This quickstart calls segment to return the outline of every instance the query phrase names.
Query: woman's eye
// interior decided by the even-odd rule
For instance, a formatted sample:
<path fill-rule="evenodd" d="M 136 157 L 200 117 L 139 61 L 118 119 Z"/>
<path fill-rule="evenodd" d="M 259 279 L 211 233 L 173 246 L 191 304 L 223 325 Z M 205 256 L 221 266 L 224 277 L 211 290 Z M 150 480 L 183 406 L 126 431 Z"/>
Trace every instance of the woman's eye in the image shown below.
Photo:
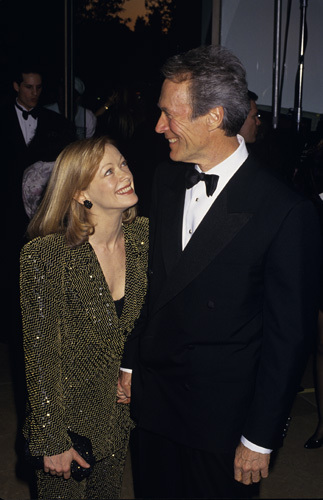
<path fill-rule="evenodd" d="M 123 161 L 122 163 L 122 167 L 124 167 L 129 168 L 128 163 L 127 161 Z"/>
<path fill-rule="evenodd" d="M 106 171 L 105 176 L 108 176 L 112 174 L 113 173 L 112 169 L 110 169 Z"/>

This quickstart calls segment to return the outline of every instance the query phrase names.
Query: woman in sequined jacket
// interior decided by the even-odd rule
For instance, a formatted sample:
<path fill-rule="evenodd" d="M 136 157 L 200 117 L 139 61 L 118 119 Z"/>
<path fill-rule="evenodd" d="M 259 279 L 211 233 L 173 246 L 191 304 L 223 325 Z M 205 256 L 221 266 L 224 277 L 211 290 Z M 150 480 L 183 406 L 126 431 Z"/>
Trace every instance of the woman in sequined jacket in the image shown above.
<path fill-rule="evenodd" d="M 130 431 L 133 426 L 129 413 L 129 396 L 118 381 L 122 357 L 127 347 L 144 302 L 147 283 L 148 219 L 136 216 L 137 197 L 134 190 L 133 177 L 123 156 L 107 137 L 100 137 L 75 142 L 66 147 L 57 160 L 40 208 L 30 223 L 27 231 L 31 239 L 21 251 L 21 300 L 27 387 L 28 395 L 26 419 L 23 431 L 32 457 L 43 457 L 43 468 L 36 472 L 39 499 L 64 498 L 68 499 L 119 498 Z M 96 463 L 88 477 L 80 481 L 71 478 L 71 463 L 87 470 L 89 465 L 74 448 L 70 432 L 90 439 Z"/>

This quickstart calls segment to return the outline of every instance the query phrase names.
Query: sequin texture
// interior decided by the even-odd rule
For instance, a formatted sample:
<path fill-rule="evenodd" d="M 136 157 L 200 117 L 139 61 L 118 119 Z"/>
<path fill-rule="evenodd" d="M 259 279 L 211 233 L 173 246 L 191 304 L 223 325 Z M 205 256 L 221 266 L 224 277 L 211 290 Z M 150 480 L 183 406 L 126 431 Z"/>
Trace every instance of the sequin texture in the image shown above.
<path fill-rule="evenodd" d="M 67 248 L 63 235 L 54 234 L 41 238 L 36 238 L 23 247 L 21 254 L 21 305 L 22 309 L 28 402 L 24 434 L 29 442 L 32 455 L 54 455 L 66 451 L 71 445 L 67 429 L 90 438 L 96 460 L 100 461 L 115 454 L 118 458 L 118 467 L 110 467 L 111 476 L 109 480 L 114 493 L 121 487 L 121 479 L 130 431 L 133 427 L 129 412 L 129 406 L 116 404 L 116 385 L 125 341 L 132 331 L 144 302 L 147 284 L 148 219 L 139 217 L 132 223 L 124 226 L 126 254 L 126 285 L 124 306 L 120 319 L 116 313 L 113 301 L 95 253 L 88 242 L 73 249 Z"/>

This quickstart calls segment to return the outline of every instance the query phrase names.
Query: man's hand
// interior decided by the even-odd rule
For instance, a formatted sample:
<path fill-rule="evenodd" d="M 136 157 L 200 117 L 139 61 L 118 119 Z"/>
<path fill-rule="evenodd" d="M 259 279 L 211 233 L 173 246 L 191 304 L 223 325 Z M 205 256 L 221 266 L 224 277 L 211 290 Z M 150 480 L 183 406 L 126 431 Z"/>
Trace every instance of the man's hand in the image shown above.
<path fill-rule="evenodd" d="M 246 447 L 240 442 L 236 450 L 234 464 L 234 478 L 239 482 L 241 482 L 246 485 L 259 482 L 261 478 L 265 478 L 268 477 L 269 471 L 270 454 L 264 454 L 253 451 Z"/>
<path fill-rule="evenodd" d="M 119 376 L 117 390 L 117 398 L 118 396 L 117 402 L 120 403 L 125 404 L 129 404 L 131 399 L 131 383 L 132 373 L 126 372 L 122 370 L 119 371 Z"/>
<path fill-rule="evenodd" d="M 60 454 L 52 456 L 44 456 L 44 471 L 53 475 L 62 476 L 66 479 L 69 479 L 71 475 L 71 464 L 74 459 L 81 467 L 85 468 L 89 468 L 91 466 L 72 448 Z"/>

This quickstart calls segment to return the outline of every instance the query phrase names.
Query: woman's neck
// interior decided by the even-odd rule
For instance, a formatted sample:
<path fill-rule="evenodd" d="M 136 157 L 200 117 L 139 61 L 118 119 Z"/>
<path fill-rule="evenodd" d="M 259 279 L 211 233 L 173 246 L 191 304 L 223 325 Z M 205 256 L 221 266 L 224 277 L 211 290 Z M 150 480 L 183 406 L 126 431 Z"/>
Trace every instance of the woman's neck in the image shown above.
<path fill-rule="evenodd" d="M 89 236 L 89 242 L 92 246 L 97 247 L 105 248 L 111 251 L 118 245 L 123 238 L 122 221 L 122 214 L 118 214 L 117 216 L 112 217 L 100 218 L 99 222 L 95 223 L 95 230 L 93 234 Z"/>

